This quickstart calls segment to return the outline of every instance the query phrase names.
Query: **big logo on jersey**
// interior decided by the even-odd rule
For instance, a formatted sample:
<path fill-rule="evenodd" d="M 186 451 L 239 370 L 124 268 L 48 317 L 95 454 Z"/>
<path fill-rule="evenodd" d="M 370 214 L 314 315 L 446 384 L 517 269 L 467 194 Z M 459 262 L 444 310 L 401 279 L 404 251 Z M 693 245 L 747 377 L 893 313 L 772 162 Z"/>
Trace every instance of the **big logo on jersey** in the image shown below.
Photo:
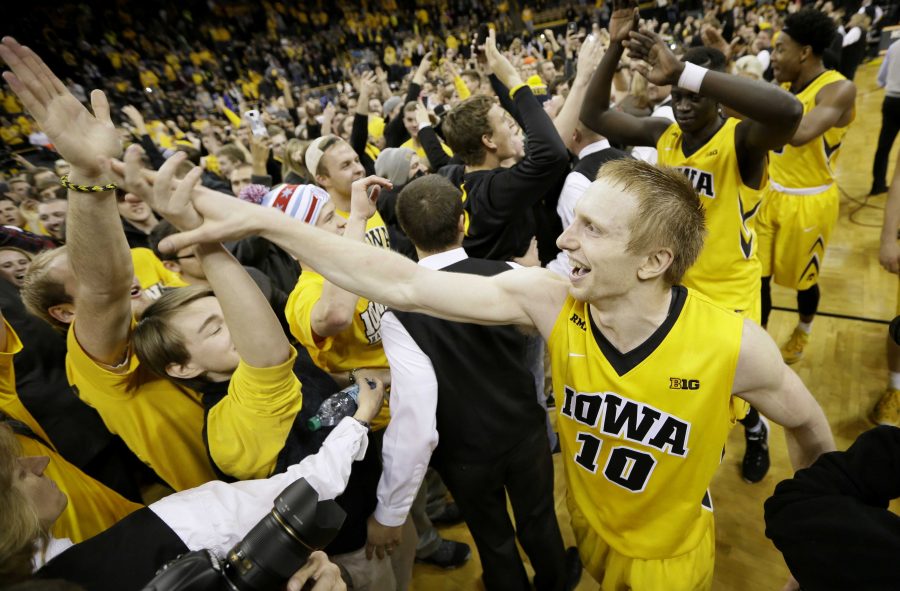
<path fill-rule="evenodd" d="M 691 182 L 698 193 L 709 198 L 714 199 L 716 195 L 715 194 L 714 177 L 712 173 L 690 167 L 677 167 L 680 171 L 684 173 Z"/>
<path fill-rule="evenodd" d="M 591 393 L 578 392 L 566 385 L 563 404 L 560 411 L 562 415 L 607 437 L 636 443 L 676 457 L 686 457 L 691 424 L 644 403 L 633 401 L 613 392 Z M 657 461 L 653 454 L 626 446 L 616 446 L 610 452 L 602 474 L 611 482 L 632 492 L 644 491 Z M 575 436 L 580 448 L 574 457 L 575 464 L 594 474 L 599 467 L 597 462 L 604 441 L 589 431 L 581 431 Z"/>

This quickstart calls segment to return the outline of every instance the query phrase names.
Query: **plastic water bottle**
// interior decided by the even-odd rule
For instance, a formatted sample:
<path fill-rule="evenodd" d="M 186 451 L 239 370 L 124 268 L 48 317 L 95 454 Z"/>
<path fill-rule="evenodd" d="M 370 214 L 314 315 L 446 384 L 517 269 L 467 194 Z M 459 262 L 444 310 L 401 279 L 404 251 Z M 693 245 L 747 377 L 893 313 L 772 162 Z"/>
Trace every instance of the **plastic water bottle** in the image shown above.
<path fill-rule="evenodd" d="M 335 425 L 343 418 L 347 416 L 352 416 L 358 408 L 359 390 L 359 384 L 353 384 L 332 395 L 322 402 L 315 416 L 308 419 L 307 424 L 310 431 L 316 431 L 323 427 L 331 427 Z"/>

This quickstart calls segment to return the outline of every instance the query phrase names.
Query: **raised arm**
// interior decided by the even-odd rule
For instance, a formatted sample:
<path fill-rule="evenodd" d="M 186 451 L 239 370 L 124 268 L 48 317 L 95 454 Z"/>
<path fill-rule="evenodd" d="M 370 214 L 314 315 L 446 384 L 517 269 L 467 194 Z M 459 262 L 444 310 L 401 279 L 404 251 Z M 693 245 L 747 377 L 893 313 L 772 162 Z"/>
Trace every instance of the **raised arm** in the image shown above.
<path fill-rule="evenodd" d="M 248 365 L 258 368 L 274 367 L 283 364 L 291 355 L 291 347 L 276 315 L 257 285 L 239 262 L 219 243 L 204 243 L 194 247 L 204 272 L 221 306 L 224 319 L 239 357 Z M 180 229 L 194 229 L 203 222 L 191 204 L 191 196 L 203 171 L 196 166 L 178 183 L 173 182 L 175 170 L 186 157 L 180 151 L 169 158 L 160 170 L 152 189 L 140 174 L 140 154 L 134 147 L 126 152 L 126 184 L 139 195 L 167 220 Z"/>
<path fill-rule="evenodd" d="M 321 337 L 330 337 L 347 330 L 351 325 L 354 317 L 359 296 L 340 287 L 329 281 L 324 281 L 320 298 L 314 305 L 311 312 L 311 324 L 314 333 Z M 367 222 L 374 214 L 376 210 L 374 203 L 368 197 L 365 190 L 376 183 L 377 177 L 367 177 L 359 182 L 353 183 L 351 193 L 351 207 L 350 216 L 342 237 L 346 240 L 361 242 L 365 239 Z"/>
<path fill-rule="evenodd" d="M 844 80 L 827 85 L 818 93 L 816 106 L 803 116 L 799 125 L 788 143 L 793 146 L 801 146 L 811 141 L 824 133 L 832 127 L 849 125 L 852 120 L 856 96 L 856 87 L 850 80 Z"/>
<path fill-rule="evenodd" d="M 569 93 L 561 110 L 554 120 L 554 125 L 562 140 L 570 151 L 573 151 L 574 133 L 592 76 L 604 54 L 605 50 L 603 40 L 590 35 L 580 49 L 578 57 L 578 63 L 576 75 Z"/>
<path fill-rule="evenodd" d="M 76 337 L 86 352 L 100 363 L 116 365 L 122 362 L 126 352 L 131 320 L 131 288 L 134 275 L 130 252 L 122 227 L 113 190 L 87 194 L 70 191 L 67 230 L 69 264 L 77 281 L 74 297 L 77 309 Z M 71 164 L 70 182 L 81 185 L 105 185 L 111 180 L 101 166 L 101 158 L 118 156 L 121 152 L 120 139 L 110 118 L 109 105 L 104 94 L 96 89 L 91 95 L 93 114 L 87 111 L 36 54 L 7 36 L 0 47 L 0 56 L 13 72 L 4 72 L 4 78 L 50 139 L 61 156 Z"/>
<path fill-rule="evenodd" d="M 744 147 L 758 152 L 762 157 L 766 151 L 779 148 L 791 140 L 803 114 L 802 105 L 793 95 L 777 86 L 764 82 L 712 70 L 705 70 L 698 90 L 699 94 L 714 100 L 748 117 L 738 125 L 736 141 Z M 678 85 L 686 64 L 677 58 L 660 36 L 648 29 L 643 29 L 639 32 L 631 31 L 626 46 L 636 60 L 633 67 L 655 85 Z M 689 65 L 695 69 L 700 67 Z"/>
<path fill-rule="evenodd" d="M 611 87 L 630 32 L 636 29 L 639 16 L 636 1 L 616 0 L 609 26 L 610 44 L 588 86 L 580 113 L 581 122 L 590 129 L 605 136 L 615 143 L 636 146 L 655 146 L 658 139 L 671 123 L 667 120 L 656 118 L 640 118 L 610 108 Z"/>
<path fill-rule="evenodd" d="M 568 292 L 568 282 L 550 271 L 540 268 L 517 269 L 494 277 L 438 272 L 423 268 L 401 255 L 360 242 L 350 241 L 288 217 L 279 211 L 241 202 L 223 194 L 199 188 L 193 195 L 194 204 L 205 223 L 195 230 L 168 237 L 159 246 L 165 252 L 175 252 L 192 244 L 233 239 L 259 234 L 272 241 L 340 287 L 394 308 L 425 313 L 451 320 L 477 322 L 483 324 L 514 324 L 536 327 L 547 337 Z"/>
<path fill-rule="evenodd" d="M 770 419 L 784 427 L 791 462 L 795 470 L 811 465 L 821 454 L 835 449 L 834 441 L 824 412 L 800 379 L 783 361 L 778 348 L 766 332 L 758 325 L 749 320 L 744 323 L 741 349 L 734 381 L 733 394 L 747 401 Z"/>

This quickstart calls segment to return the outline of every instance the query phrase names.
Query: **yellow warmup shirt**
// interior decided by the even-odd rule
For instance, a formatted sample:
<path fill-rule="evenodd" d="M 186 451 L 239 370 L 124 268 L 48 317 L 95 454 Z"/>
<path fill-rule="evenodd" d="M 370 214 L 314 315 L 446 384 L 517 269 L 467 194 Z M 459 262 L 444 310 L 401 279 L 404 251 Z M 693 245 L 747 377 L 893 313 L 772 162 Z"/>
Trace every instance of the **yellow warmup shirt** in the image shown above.
<path fill-rule="evenodd" d="M 77 543 L 100 533 L 140 507 L 87 475 L 56 452 L 47 434 L 23 405 L 16 392 L 13 359 L 15 354 L 22 350 L 22 343 L 11 326 L 5 321 L 7 334 L 6 348 L 0 352 L 0 412 L 26 425 L 42 442 L 27 435 L 17 433 L 16 437 L 22 448 L 24 456 L 48 456 L 50 460 L 45 472 L 68 498 L 68 504 L 52 528 L 52 534 L 59 538 L 68 538 Z"/>
<path fill-rule="evenodd" d="M 211 456 L 221 471 L 240 480 L 263 478 L 270 476 L 275 468 L 278 457 L 302 405 L 301 385 L 292 370 L 297 354 L 292 347 L 289 359 L 279 366 L 267 368 L 255 368 L 241 361 L 231 378 L 227 395 L 210 409 L 207 419 L 207 439 Z"/>
<path fill-rule="evenodd" d="M 131 252 L 134 271 L 142 290 L 146 290 L 152 299 L 158 299 L 162 294 L 162 288 L 171 287 L 184 287 L 188 285 L 178 274 L 166 268 L 161 261 L 149 248 L 132 248 Z"/>
<path fill-rule="evenodd" d="M 645 559 L 665 559 L 687 553 L 698 545 L 712 523 L 712 505 L 707 488 L 718 466 L 730 428 L 736 421 L 731 393 L 741 342 L 743 319 L 693 291 L 677 285 L 672 292 L 672 302 L 667 319 L 647 341 L 625 355 L 617 351 L 592 324 L 588 304 L 569 297 L 558 316 L 548 341 L 554 390 L 557 394 L 558 427 L 570 501 L 596 534 L 623 556 Z"/>
<path fill-rule="evenodd" d="M 310 270 L 304 270 L 288 299 L 286 313 L 291 333 L 308 351 L 314 363 L 328 373 L 345 373 L 357 368 L 389 368 L 382 344 L 380 332 L 381 320 L 386 306 L 361 298 L 357 300 L 356 311 L 350 328 L 339 334 L 323 338 L 313 333 L 311 322 L 312 309 L 321 297 L 325 277 Z M 368 220 L 366 238 L 367 243 L 384 248 L 390 247 L 386 226 L 378 212 Z M 380 413 L 373 423 L 373 428 L 385 427 L 389 418 L 388 405 L 384 404 Z M 337 214 L 347 218 L 350 213 L 336 210 Z"/>
<path fill-rule="evenodd" d="M 840 149 L 842 140 L 850 124 L 843 127 L 832 127 L 823 134 L 800 146 L 786 145 L 779 150 L 770 152 L 769 172 L 772 188 L 780 192 L 794 192 L 790 190 L 813 194 L 825 191 L 834 181 L 834 168 Z M 803 106 L 804 117 L 816 106 L 816 96 L 826 85 L 847 79 L 835 70 L 827 70 L 821 74 L 795 96 Z M 786 90 L 790 90 L 790 83 L 782 85 Z"/>
<path fill-rule="evenodd" d="M 756 254 L 758 246 L 754 218 L 760 206 L 763 190 L 749 187 L 742 181 L 735 146 L 735 130 L 740 120 L 730 117 L 714 136 L 703 146 L 687 157 L 682 150 L 683 135 L 677 123 L 671 124 L 657 142 L 659 164 L 678 168 L 691 180 L 706 211 L 707 236 L 700 256 L 683 278 L 684 285 L 702 292 L 718 304 L 734 311 L 743 311 L 751 308 L 761 289 L 761 266 Z"/>
<path fill-rule="evenodd" d="M 204 411 L 197 393 L 164 379 L 153 376 L 141 367 L 136 355 L 130 352 L 126 368 L 121 374 L 111 371 L 92 360 L 75 338 L 74 323 L 69 328 L 67 339 L 68 354 L 66 359 L 68 379 L 78 397 L 97 410 L 109 431 L 118 435 L 134 453 L 176 491 L 185 490 L 216 479 L 208 458 L 202 435 Z"/>

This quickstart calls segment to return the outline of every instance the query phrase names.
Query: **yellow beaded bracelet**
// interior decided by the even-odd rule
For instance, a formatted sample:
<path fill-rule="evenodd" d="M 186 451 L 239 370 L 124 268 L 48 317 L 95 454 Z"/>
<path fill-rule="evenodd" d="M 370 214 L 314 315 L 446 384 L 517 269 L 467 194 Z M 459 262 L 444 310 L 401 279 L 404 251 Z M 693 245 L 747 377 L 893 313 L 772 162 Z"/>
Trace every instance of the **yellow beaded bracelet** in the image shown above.
<path fill-rule="evenodd" d="M 63 175 L 60 180 L 60 185 L 69 190 L 82 193 L 97 193 L 111 191 L 117 189 L 117 185 L 113 183 L 109 183 L 104 185 L 80 185 L 70 182 L 68 175 Z"/>

